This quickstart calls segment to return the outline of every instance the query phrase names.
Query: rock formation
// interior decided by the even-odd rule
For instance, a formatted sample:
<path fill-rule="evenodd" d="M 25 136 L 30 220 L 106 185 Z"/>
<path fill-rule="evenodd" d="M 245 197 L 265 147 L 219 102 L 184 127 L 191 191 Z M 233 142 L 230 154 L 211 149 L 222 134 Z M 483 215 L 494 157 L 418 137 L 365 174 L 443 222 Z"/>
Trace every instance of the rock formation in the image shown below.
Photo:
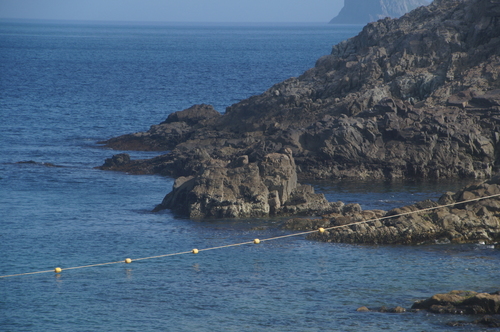
<path fill-rule="evenodd" d="M 427 299 L 415 302 L 412 307 L 412 309 L 427 310 L 434 313 L 467 314 L 500 314 L 500 291 L 492 294 L 486 293 L 479 293 L 472 291 L 453 291 L 445 294 L 437 294 Z"/>
<path fill-rule="evenodd" d="M 300 214 L 310 215 L 339 212 L 339 203 L 329 203 L 322 194 L 315 194 L 313 188 L 308 185 L 298 185 L 297 180 L 296 167 L 290 150 L 286 149 L 283 153 L 269 153 L 257 162 L 249 162 L 248 156 L 242 156 L 231 163 L 213 159 L 205 165 L 203 170 L 197 176 L 181 177 L 176 179 L 173 189 L 155 209 L 157 211 L 164 209 L 169 209 L 187 216 L 193 219 L 211 217 L 226 218 L 249 217 L 264 217 L 272 215 Z"/>
<path fill-rule="evenodd" d="M 148 131 L 114 138 L 104 142 L 110 148 L 170 151 L 164 155 L 148 160 L 130 160 L 124 155 L 108 159 L 101 169 L 117 170 L 140 174 L 160 174 L 176 177 L 199 176 L 214 159 L 224 164 L 230 164 L 247 155 L 250 163 L 260 162 L 266 155 L 289 149 L 293 152 L 298 178 L 332 180 L 343 178 L 365 179 L 442 178 L 488 178 L 498 171 L 500 150 L 500 3 L 496 0 L 435 0 L 430 6 L 418 8 L 398 19 L 387 18 L 366 25 L 359 35 L 334 46 L 331 54 L 320 58 L 314 67 L 297 78 L 291 78 L 275 85 L 261 95 L 253 96 L 227 108 L 222 116 L 210 106 L 200 105 L 170 115 L 165 122 L 151 127 Z"/>
<path fill-rule="evenodd" d="M 318 59 L 316 66 L 297 78 L 292 78 L 277 84 L 261 95 L 251 97 L 229 107 L 222 116 L 203 104 L 172 115 L 164 123 L 154 126 L 147 132 L 127 135 L 106 141 L 107 146 L 120 149 L 171 150 L 166 156 L 141 163 L 132 162 L 113 169 L 135 172 L 154 172 L 175 176 L 195 175 L 198 169 L 191 161 L 200 159 L 200 150 L 209 157 L 229 161 L 247 153 L 248 149 L 264 154 L 290 148 L 294 155 L 299 177 L 320 179 L 357 178 L 450 178 L 455 177 L 488 178 L 498 167 L 498 143 L 500 139 L 500 4 L 491 0 L 442 0 L 415 10 L 399 19 L 385 19 L 367 25 L 359 35 L 334 46 L 332 54 Z"/>
<path fill-rule="evenodd" d="M 330 21 L 331 24 L 364 24 L 388 17 L 394 18 L 398 18 L 416 8 L 420 6 L 428 5 L 430 1 L 424 0 L 345 0 L 344 6 L 337 16 Z"/>
<path fill-rule="evenodd" d="M 487 196 L 500 195 L 500 177 L 496 177 L 491 180 L 468 186 L 456 193 L 448 192 L 441 197 L 438 202 L 427 200 L 412 205 L 394 209 L 390 211 L 372 210 L 363 211 L 359 205 L 355 204 L 340 206 L 340 213 L 327 214 L 321 219 L 292 219 L 283 224 L 285 229 L 305 231 L 340 226 L 363 221 L 370 221 L 365 223 L 331 229 L 324 232 L 311 233 L 308 238 L 325 242 L 359 243 L 374 244 L 415 244 L 438 243 L 466 243 L 470 242 L 495 243 L 500 242 L 500 196 L 487 199 L 460 204 L 453 204 Z M 423 209 L 429 210 L 417 213 L 411 213 Z M 437 208 L 444 205 L 447 207 Z"/>
<path fill-rule="evenodd" d="M 373 311 L 385 313 L 403 313 L 408 311 L 415 312 L 425 310 L 435 314 L 451 314 L 466 315 L 473 316 L 474 320 L 449 321 L 446 325 L 455 327 L 457 326 L 480 325 L 488 327 L 500 327 L 500 295 L 500 291 L 489 293 L 480 293 L 473 291 L 465 291 L 455 290 L 448 293 L 436 294 L 427 299 L 416 301 L 409 310 L 399 306 L 392 308 L 385 307 L 373 309 L 363 306 L 357 309 L 358 312 L 366 312 Z"/>

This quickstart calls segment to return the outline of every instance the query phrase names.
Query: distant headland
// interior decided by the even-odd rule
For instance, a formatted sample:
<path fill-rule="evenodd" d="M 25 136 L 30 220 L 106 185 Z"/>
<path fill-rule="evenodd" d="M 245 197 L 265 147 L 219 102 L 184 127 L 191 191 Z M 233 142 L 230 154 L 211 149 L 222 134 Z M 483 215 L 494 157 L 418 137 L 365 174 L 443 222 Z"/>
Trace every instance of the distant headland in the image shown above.
<path fill-rule="evenodd" d="M 364 24 L 388 17 L 394 18 L 398 18 L 416 8 L 422 6 L 427 6 L 432 0 L 345 0 L 344 6 L 337 16 L 330 21 L 331 24 Z"/>

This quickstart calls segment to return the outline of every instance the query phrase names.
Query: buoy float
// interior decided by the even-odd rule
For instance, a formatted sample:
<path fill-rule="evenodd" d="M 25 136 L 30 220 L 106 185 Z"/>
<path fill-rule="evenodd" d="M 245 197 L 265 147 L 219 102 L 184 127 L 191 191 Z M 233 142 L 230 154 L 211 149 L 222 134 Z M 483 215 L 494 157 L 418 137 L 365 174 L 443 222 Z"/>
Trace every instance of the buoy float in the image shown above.
<path fill-rule="evenodd" d="M 54 270 L 55 273 L 61 273 L 62 271 L 63 270 L 59 267 L 56 267 Z"/>
<path fill-rule="evenodd" d="M 325 229 L 321 227 L 317 230 L 321 233 L 324 233 L 325 231 Z"/>
<path fill-rule="evenodd" d="M 254 241 L 254 244 L 259 244 L 260 242 L 260 240 L 258 239 L 254 239 L 253 243 Z"/>
<path fill-rule="evenodd" d="M 195 248 L 195 249 L 192 250 L 193 255 L 194 254 L 198 254 L 199 252 L 199 250 Z"/>
<path fill-rule="evenodd" d="M 128 258 L 126 258 L 124 262 L 128 264 L 130 264 L 132 261 L 132 259 Z"/>

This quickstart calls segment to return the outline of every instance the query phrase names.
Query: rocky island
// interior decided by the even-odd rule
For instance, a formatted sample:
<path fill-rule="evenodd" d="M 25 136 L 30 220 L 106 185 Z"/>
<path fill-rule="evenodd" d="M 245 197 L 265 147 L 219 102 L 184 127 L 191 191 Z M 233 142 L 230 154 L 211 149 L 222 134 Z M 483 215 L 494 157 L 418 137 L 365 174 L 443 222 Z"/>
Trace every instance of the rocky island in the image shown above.
<path fill-rule="evenodd" d="M 332 24 L 364 24 L 388 17 L 394 18 L 398 18 L 410 11 L 420 6 L 428 5 L 432 1 L 422 0 L 345 0 L 344 6 L 336 17 L 329 22 Z"/>
<path fill-rule="evenodd" d="M 106 160 L 100 169 L 124 171 L 134 174 L 160 174 L 177 178 L 173 190 L 155 210 L 170 209 L 193 218 L 286 215 L 331 215 L 330 224 L 349 214 L 364 213 L 355 207 L 327 202 L 323 195 L 314 193 L 312 187 L 298 183 L 305 180 L 372 179 L 435 179 L 452 178 L 489 179 L 498 171 L 500 146 L 500 6 L 499 0 L 435 0 L 431 5 L 418 8 L 398 19 L 385 18 L 366 25 L 358 35 L 334 46 L 331 54 L 321 57 L 314 67 L 298 77 L 276 84 L 262 94 L 241 101 L 229 107 L 221 114 L 208 105 L 195 105 L 188 109 L 170 114 L 166 120 L 144 132 L 124 135 L 102 142 L 107 147 L 123 150 L 169 151 L 163 155 L 147 160 L 131 160 L 127 154 L 120 154 Z M 419 243 L 442 237 L 457 242 L 481 239 L 495 242 L 499 234 L 496 199 L 490 199 L 490 205 L 472 210 L 475 216 L 491 215 L 483 229 L 485 236 L 463 234 L 460 227 L 473 217 L 469 210 L 437 213 L 421 223 L 455 225 L 456 234 L 449 228 L 416 227 L 407 241 L 394 241 L 390 238 L 402 235 L 394 231 L 393 219 L 384 220 L 384 232 L 372 233 L 363 239 L 328 234 L 329 241 L 365 242 L 376 234 L 380 242 Z M 465 200 L 458 194 L 448 194 L 450 200 Z M 382 216 L 393 212 L 374 211 L 371 216 Z M 450 220 L 449 214 L 456 215 L 459 220 Z M 483 186 L 499 185 L 496 181 Z M 494 186 L 484 191 L 497 191 Z M 404 224 L 398 232 L 404 232 Z"/>

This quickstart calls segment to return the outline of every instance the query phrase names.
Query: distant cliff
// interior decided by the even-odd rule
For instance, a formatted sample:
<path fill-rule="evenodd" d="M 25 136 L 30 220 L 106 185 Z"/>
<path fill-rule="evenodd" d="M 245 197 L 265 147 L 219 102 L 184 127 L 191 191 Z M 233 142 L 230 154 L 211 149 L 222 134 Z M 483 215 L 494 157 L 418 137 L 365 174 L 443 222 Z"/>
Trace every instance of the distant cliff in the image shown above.
<path fill-rule="evenodd" d="M 427 5 L 432 1 L 424 0 L 345 0 L 345 5 L 338 15 L 329 22 L 332 24 L 364 24 L 375 21 L 386 17 L 397 18 L 418 7 Z"/>

